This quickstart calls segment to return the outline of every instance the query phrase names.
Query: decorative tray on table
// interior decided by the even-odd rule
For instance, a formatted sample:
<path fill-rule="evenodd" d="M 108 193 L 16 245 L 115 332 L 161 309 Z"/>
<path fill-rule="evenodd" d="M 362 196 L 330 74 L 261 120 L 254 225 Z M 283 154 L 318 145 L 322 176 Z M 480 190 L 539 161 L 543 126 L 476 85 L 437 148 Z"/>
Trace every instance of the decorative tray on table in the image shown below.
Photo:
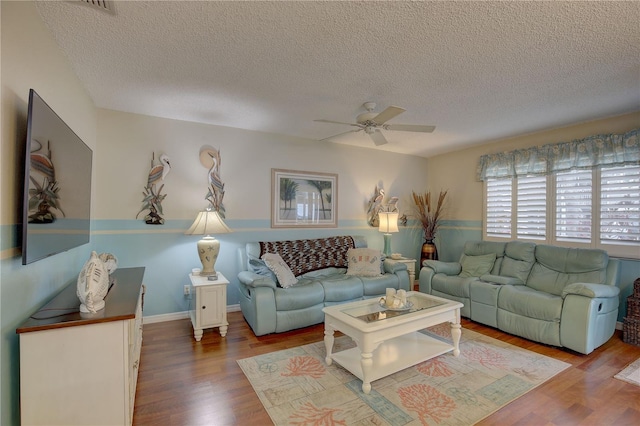
<path fill-rule="evenodd" d="M 391 306 L 387 306 L 385 299 L 386 298 L 381 298 L 379 302 L 379 305 L 385 309 L 391 311 L 405 311 L 409 310 L 413 307 L 413 303 L 409 301 L 406 301 L 405 305 Z"/>

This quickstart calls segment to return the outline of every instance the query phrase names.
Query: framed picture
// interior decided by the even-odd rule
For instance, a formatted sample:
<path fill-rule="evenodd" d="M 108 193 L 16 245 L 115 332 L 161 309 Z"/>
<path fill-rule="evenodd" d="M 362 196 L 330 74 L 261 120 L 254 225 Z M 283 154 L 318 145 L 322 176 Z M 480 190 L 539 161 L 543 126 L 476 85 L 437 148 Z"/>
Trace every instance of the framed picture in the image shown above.
<path fill-rule="evenodd" d="M 338 174 L 310 172 L 278 169 L 272 169 L 272 216 L 271 228 L 308 227 L 337 227 L 337 220 Z"/>

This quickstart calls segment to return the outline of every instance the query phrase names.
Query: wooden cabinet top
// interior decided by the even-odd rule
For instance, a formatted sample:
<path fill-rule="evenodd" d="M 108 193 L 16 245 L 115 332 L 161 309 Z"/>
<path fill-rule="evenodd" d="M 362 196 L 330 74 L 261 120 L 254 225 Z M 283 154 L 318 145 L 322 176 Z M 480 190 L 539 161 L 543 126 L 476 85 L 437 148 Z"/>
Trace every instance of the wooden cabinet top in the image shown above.
<path fill-rule="evenodd" d="M 135 318 L 136 310 L 145 268 L 141 267 L 117 269 L 110 277 L 110 288 L 105 299 L 105 308 L 94 314 L 85 314 L 79 312 L 80 302 L 76 293 L 77 285 L 75 281 L 69 285 L 16 329 L 16 333 L 22 333 L 105 322 L 131 319 Z"/>

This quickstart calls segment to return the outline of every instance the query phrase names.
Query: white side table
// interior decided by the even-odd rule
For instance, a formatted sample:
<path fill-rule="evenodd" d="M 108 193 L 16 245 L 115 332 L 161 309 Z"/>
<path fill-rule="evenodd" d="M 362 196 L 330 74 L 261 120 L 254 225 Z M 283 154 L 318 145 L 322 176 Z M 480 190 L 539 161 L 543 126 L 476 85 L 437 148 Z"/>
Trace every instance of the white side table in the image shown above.
<path fill-rule="evenodd" d="M 399 259 L 392 259 L 388 256 L 387 260 L 406 264 L 409 275 L 410 285 L 410 290 L 414 290 L 415 282 L 415 277 L 416 259 L 408 258 L 403 257 Z"/>
<path fill-rule="evenodd" d="M 209 281 L 206 277 L 190 274 L 191 286 L 191 298 L 189 311 L 194 330 L 194 337 L 196 341 L 200 341 L 203 334 L 203 330 L 208 328 L 219 327 L 220 335 L 225 338 L 228 328 L 226 302 L 227 302 L 226 292 L 229 281 L 219 271 L 217 280 Z"/>

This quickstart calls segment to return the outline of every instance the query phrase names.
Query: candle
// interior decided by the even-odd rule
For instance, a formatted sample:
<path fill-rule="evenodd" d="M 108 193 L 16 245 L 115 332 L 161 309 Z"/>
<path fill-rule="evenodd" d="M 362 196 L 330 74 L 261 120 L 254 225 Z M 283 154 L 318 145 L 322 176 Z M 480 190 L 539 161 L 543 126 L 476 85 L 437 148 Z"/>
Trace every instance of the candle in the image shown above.
<path fill-rule="evenodd" d="M 386 305 L 390 308 L 393 304 L 395 298 L 396 290 L 392 288 L 386 288 L 386 299 L 385 297 Z"/>
<path fill-rule="evenodd" d="M 399 297 L 401 304 L 402 307 L 406 306 L 407 299 L 406 298 L 406 291 L 402 289 L 400 289 L 399 291 L 398 289 L 397 296 Z"/>

